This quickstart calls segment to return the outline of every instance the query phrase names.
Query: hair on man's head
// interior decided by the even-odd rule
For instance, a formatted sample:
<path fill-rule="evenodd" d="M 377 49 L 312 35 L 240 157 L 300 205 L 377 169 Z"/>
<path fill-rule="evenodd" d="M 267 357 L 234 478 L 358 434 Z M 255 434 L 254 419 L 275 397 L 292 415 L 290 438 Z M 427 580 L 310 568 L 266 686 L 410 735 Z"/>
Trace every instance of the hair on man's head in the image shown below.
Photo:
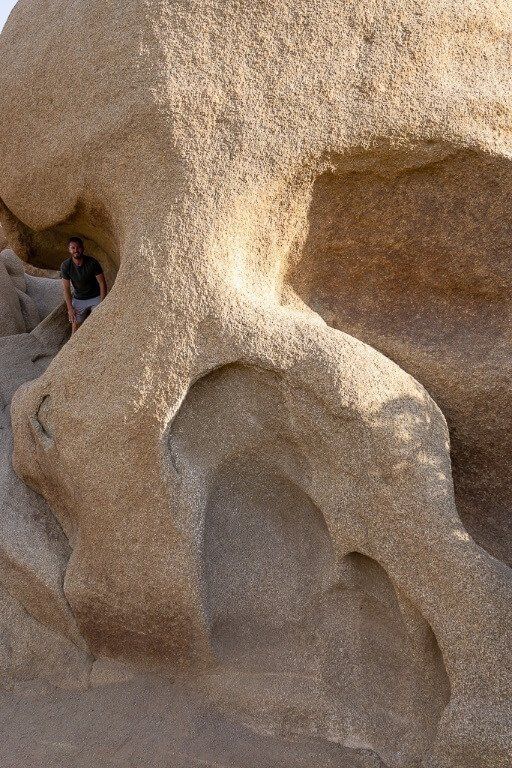
<path fill-rule="evenodd" d="M 68 245 L 72 243 L 74 243 L 78 245 L 82 248 L 84 247 L 83 242 L 83 241 L 80 237 L 74 236 L 73 236 L 69 238 Z"/>

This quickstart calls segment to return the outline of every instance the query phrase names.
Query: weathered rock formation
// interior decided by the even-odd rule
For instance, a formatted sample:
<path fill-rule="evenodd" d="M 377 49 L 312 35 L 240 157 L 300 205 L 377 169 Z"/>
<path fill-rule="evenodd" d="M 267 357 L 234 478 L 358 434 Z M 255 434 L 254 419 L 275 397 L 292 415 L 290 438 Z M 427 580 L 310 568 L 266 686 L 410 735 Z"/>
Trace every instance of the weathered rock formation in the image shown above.
<path fill-rule="evenodd" d="M 23 263 L 11 249 L 5 249 L 0 252 L 0 337 L 31 331 L 53 310 L 57 308 L 62 301 L 62 289 L 58 280 L 26 274 Z"/>
<path fill-rule="evenodd" d="M 0 340 L 0 671 L 2 688 L 10 687 L 35 678 L 66 686 L 80 686 L 86 683 L 93 659 L 87 652 L 62 590 L 62 581 L 70 553 L 69 544 L 44 500 L 18 479 L 12 467 L 12 436 L 10 410 L 12 396 L 19 386 L 41 375 L 69 335 L 66 313 L 58 306 L 50 313 L 51 304 L 61 303 L 61 287 L 58 281 L 26 275 L 21 261 L 10 249 L 0 252 L 0 307 L 2 320 Z"/>
<path fill-rule="evenodd" d="M 1 212 L 6 230 L 19 255 L 39 267 L 57 268 L 70 233 L 79 232 L 116 282 L 108 298 L 47 366 L 25 371 L 12 403 L 14 484 L 28 494 L 19 511 L 49 564 L 14 553 L 12 571 L 0 583 L 13 595 L 21 572 L 30 574 L 29 588 L 14 596 L 40 625 L 78 648 L 77 675 L 90 679 L 91 656 L 181 676 L 212 705 L 254 732 L 319 738 L 342 746 L 352 765 L 443 768 L 501 768 L 510 765 L 512 582 L 507 534 L 510 395 L 510 247 L 507 236 L 511 112 L 510 65 L 512 10 L 505 4 L 382 2 L 164 2 L 132 0 L 116 7 L 93 0 L 36 3 L 21 0 L 0 37 Z M 38 504 L 55 532 L 47 546 L 36 523 Z M 31 350 L 42 326 L 13 338 Z M 55 352 L 64 337 L 51 333 Z"/>
<path fill-rule="evenodd" d="M 510 564 L 512 556 L 512 489 L 509 479 L 511 448 L 510 418 L 512 413 L 511 378 L 512 325 L 511 314 L 512 268 L 510 194 L 512 186 L 512 164 L 506 159 L 456 148 L 441 161 L 395 173 L 369 169 L 355 169 L 349 176 L 326 172 L 315 180 L 308 214 L 309 228 L 290 278 L 297 291 L 331 325 L 355 335 L 386 354 L 421 381 L 441 407 L 448 421 L 457 507 L 468 529 L 484 548 Z"/>

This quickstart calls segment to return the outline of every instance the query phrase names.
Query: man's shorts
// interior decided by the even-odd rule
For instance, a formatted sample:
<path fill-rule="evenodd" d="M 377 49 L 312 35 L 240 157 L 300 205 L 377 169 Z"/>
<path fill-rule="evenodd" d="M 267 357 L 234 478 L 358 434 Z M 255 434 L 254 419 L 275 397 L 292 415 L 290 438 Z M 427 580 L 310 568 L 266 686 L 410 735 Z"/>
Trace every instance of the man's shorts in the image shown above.
<path fill-rule="evenodd" d="M 73 296 L 72 305 L 75 310 L 77 324 L 82 324 L 89 314 L 91 312 L 100 304 L 100 296 L 89 299 L 78 299 Z"/>

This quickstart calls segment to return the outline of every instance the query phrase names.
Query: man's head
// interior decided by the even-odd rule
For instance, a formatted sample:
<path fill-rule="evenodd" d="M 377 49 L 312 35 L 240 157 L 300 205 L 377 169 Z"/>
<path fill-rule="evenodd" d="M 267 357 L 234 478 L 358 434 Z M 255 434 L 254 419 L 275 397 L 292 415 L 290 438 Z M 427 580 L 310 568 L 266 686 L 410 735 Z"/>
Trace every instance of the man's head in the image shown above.
<path fill-rule="evenodd" d="M 68 242 L 68 249 L 73 259 L 78 260 L 82 258 L 84 250 L 83 242 L 81 238 L 77 237 L 71 237 Z"/>

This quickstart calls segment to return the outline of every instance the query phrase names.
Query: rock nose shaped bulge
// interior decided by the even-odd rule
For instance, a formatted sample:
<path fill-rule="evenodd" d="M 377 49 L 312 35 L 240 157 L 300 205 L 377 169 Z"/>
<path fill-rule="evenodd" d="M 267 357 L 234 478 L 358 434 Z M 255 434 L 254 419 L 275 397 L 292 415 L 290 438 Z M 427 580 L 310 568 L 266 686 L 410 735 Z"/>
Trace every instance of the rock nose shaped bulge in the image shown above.
<path fill-rule="evenodd" d="M 21 478 L 42 495 L 68 537 L 68 549 L 54 568 L 51 588 L 40 589 L 53 608 L 37 615 L 71 637 L 80 634 L 95 657 L 185 676 L 259 733 L 314 735 L 351 747 L 353 761 L 404 768 L 413 761 L 448 768 L 505 765 L 509 670 L 510 571 L 489 553 L 505 558 L 492 501 L 506 509 L 503 473 L 507 463 L 492 444 L 497 412 L 485 404 L 490 391 L 507 406 L 506 287 L 506 207 L 511 105 L 508 38 L 511 10 L 485 1 L 478 8 L 453 0 L 448 10 L 438 4 L 303 2 L 129 2 L 113 7 L 98 0 L 20 2 L 0 37 L 1 214 L 26 260 L 55 268 L 63 241 L 76 229 L 109 258 L 118 278 L 108 298 L 68 344 L 45 345 L 49 364 L 34 368 L 12 400 L 13 462 Z M 42 354 L 39 342 L 62 331 L 58 317 L 25 333 L 30 316 L 17 297 L 7 319 L 32 355 Z M 451 385 L 467 337 L 479 355 Z M 466 531 L 455 507 L 447 423 L 453 432 L 454 475 Z M 396 679 L 396 700 L 386 703 L 383 680 Z M 473 406 L 489 412 L 489 426 L 470 419 Z M 337 642 L 336 628 L 345 622 L 357 637 Z M 381 627 L 382 648 L 369 637 L 373 620 Z M 337 667 L 357 670 L 344 687 Z M 7 269 L 0 271 L 0 291 L 13 281 Z M 444 322 L 452 310 L 459 318 L 450 334 Z M 494 349 L 478 324 L 495 329 Z M 423 290 L 427 299 L 421 306 L 411 301 Z M 249 685 L 240 691 L 240 667 Z"/>

